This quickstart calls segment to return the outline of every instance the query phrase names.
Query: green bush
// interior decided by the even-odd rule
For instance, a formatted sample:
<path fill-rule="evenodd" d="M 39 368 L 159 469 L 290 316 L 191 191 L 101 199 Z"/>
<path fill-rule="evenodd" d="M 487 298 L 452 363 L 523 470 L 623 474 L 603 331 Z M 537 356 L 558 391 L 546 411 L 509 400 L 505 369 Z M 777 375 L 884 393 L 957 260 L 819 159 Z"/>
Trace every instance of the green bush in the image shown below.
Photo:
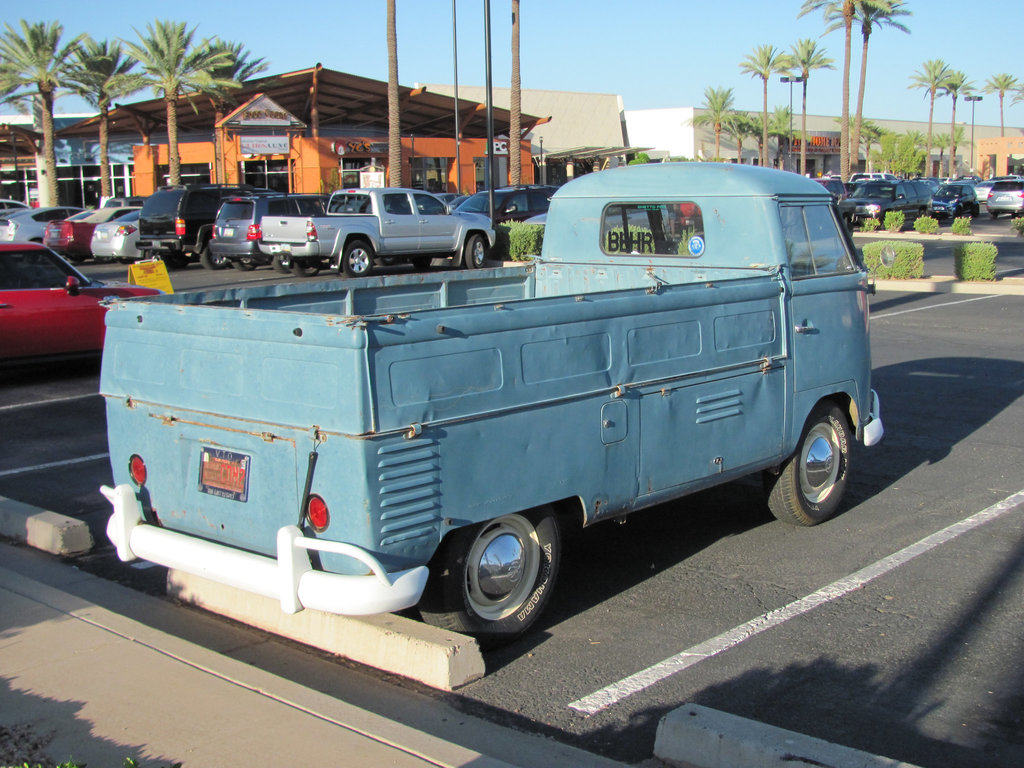
<path fill-rule="evenodd" d="M 876 241 L 865 245 L 862 250 L 865 263 L 871 275 L 878 279 L 914 279 L 923 277 L 924 246 L 920 243 L 897 241 Z M 881 257 L 883 249 L 888 246 L 892 248 L 896 254 L 892 265 L 888 266 L 882 263 Z"/>
<path fill-rule="evenodd" d="M 939 227 L 939 222 L 934 218 L 930 216 L 920 216 L 915 220 L 914 225 L 915 231 L 925 234 L 932 234 L 936 233 Z"/>
<path fill-rule="evenodd" d="M 906 218 L 904 213 L 901 211 L 887 211 L 884 217 L 884 228 L 889 232 L 897 232 L 901 231 L 905 223 Z"/>
<path fill-rule="evenodd" d="M 1018 236 L 1024 236 L 1024 216 L 1019 217 L 1011 219 L 1011 225 L 1013 229 L 1017 232 Z"/>
<path fill-rule="evenodd" d="M 971 235 L 972 233 L 971 227 L 972 221 L 969 217 L 958 217 L 952 222 L 951 229 L 952 233 L 958 235 Z"/>
<path fill-rule="evenodd" d="M 880 227 L 880 223 L 877 219 L 871 218 L 865 218 L 861 224 L 862 231 L 867 232 L 871 232 L 876 230 Z"/>
<path fill-rule="evenodd" d="M 519 222 L 499 223 L 496 227 L 496 241 L 490 255 L 492 259 L 502 261 L 527 261 L 532 257 L 540 254 L 543 240 L 544 226 Z"/>
<path fill-rule="evenodd" d="M 995 261 L 998 251 L 994 244 L 981 242 L 960 243 L 955 246 L 954 255 L 955 274 L 958 279 L 970 281 L 995 281 Z"/>

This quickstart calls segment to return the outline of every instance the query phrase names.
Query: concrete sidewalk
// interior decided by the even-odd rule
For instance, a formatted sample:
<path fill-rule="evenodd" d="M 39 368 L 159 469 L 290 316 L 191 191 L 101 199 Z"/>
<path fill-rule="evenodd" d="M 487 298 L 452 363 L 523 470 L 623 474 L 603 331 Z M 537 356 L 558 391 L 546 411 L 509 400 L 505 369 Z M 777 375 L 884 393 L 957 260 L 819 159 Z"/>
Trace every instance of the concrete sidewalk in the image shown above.
<path fill-rule="evenodd" d="M 471 766 L 481 768 L 594 766 L 612 768 L 621 764 L 545 739 L 458 715 L 461 739 L 441 738 L 303 686 L 144 624 L 131 616 L 181 608 L 64 565 L 51 556 L 0 543 L 0 737 L 0 765 L 74 759 L 95 768 L 119 768 L 129 756 L 143 766 L 166 766 L 181 762 L 185 768 L 243 765 L 392 766 L 398 768 L 430 766 Z"/>

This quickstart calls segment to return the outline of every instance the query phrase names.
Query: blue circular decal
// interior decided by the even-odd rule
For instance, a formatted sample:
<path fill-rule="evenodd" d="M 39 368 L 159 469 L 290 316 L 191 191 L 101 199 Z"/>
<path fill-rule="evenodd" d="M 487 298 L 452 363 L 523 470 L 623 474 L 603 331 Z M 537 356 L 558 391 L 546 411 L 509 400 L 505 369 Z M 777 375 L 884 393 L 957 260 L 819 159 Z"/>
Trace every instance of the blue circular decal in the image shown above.
<path fill-rule="evenodd" d="M 698 257 L 703 255 L 705 248 L 705 243 L 702 237 L 698 235 L 695 235 L 690 238 L 687 245 L 689 253 L 693 256 Z"/>

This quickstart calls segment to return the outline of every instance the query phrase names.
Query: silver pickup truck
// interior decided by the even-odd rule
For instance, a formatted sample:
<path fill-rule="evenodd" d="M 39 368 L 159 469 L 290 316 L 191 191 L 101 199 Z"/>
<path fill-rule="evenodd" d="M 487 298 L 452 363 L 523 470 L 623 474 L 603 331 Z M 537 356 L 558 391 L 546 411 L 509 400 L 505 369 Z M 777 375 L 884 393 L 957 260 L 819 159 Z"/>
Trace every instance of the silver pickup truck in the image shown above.
<path fill-rule="evenodd" d="M 495 240 L 495 233 L 488 218 L 479 214 L 451 213 L 440 199 L 422 190 L 395 188 L 359 188 L 335 191 L 331 196 L 325 217 L 263 216 L 260 251 L 272 257 L 279 266 L 290 265 L 297 273 L 311 275 L 325 268 L 337 269 L 352 278 L 370 275 L 376 265 L 407 259 L 418 269 L 427 269 L 434 257 L 452 257 L 466 268 L 480 268 Z"/>

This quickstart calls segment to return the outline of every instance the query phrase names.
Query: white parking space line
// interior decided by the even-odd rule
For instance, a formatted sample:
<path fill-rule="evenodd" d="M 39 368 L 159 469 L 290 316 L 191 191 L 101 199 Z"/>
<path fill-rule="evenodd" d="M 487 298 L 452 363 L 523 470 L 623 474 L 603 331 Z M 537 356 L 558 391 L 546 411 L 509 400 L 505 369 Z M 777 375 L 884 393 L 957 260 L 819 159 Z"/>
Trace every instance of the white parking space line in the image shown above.
<path fill-rule="evenodd" d="M 52 468 L 66 466 L 74 464 L 85 463 L 109 458 L 109 453 L 102 453 L 89 456 L 46 463 L 32 466 L 0 471 L 0 478 L 8 476 L 20 475 Z"/>
<path fill-rule="evenodd" d="M 960 304 L 983 300 L 997 297 L 1001 294 L 997 294 L 980 296 L 921 307 L 879 314 L 870 314 L 871 320 L 882 319 L 915 312 L 939 309 Z"/>
<path fill-rule="evenodd" d="M 927 552 L 1024 505 L 1024 489 L 984 510 L 949 526 L 805 597 L 780 608 L 763 614 L 747 622 L 569 704 L 569 708 L 586 715 L 593 715 L 618 703 L 624 699 L 741 643 L 747 639 L 848 594 Z"/>
<path fill-rule="evenodd" d="M 45 405 L 56 403 L 70 402 L 77 400 L 91 398 L 100 396 L 98 392 L 86 394 L 26 402 L 0 406 L 0 412 Z"/>

